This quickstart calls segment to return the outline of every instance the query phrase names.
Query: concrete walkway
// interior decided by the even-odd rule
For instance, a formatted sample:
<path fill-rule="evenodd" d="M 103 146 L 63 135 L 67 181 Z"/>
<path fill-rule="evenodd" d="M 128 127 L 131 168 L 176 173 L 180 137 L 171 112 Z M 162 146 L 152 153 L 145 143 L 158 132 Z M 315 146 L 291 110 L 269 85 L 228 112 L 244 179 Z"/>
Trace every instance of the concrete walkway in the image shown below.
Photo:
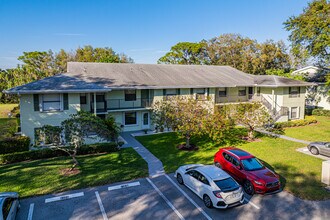
<path fill-rule="evenodd" d="M 274 133 L 259 129 L 257 129 L 255 130 L 261 133 L 266 134 L 271 136 L 280 138 L 285 139 L 291 141 L 302 143 L 307 145 L 311 143 L 312 142 L 307 141 L 294 138 L 283 135 L 276 134 Z"/>
<path fill-rule="evenodd" d="M 132 147 L 148 164 L 149 176 L 152 177 L 156 177 L 160 175 L 164 175 L 165 173 L 162 162 L 156 157 L 147 149 L 130 134 L 133 132 L 122 132 L 120 136 L 128 143 L 123 145 L 123 147 Z"/>

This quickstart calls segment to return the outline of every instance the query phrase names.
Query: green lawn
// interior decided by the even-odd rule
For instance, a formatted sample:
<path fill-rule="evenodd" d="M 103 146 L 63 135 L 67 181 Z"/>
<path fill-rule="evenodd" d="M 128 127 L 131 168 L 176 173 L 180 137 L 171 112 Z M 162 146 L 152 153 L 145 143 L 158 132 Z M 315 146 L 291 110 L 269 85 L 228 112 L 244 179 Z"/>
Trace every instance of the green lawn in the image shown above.
<path fill-rule="evenodd" d="M 267 137 L 262 137 L 261 142 L 243 143 L 235 145 L 250 152 L 264 161 L 278 173 L 281 175 L 286 190 L 303 199 L 317 200 L 330 199 L 330 193 L 326 191 L 320 181 L 321 177 L 321 168 L 322 160 L 298 152 L 294 149 L 305 146 L 303 144 Z M 190 152 L 177 150 L 176 147 L 179 143 L 183 143 L 185 141 L 175 133 L 162 134 L 137 137 L 137 139 L 153 153 L 157 157 L 161 160 L 167 173 L 174 172 L 180 165 L 193 163 L 212 164 L 214 155 L 220 146 L 214 145 L 206 139 L 194 139 L 191 141 L 199 146 L 199 150 Z"/>
<path fill-rule="evenodd" d="M 18 191 L 22 197 L 53 193 L 69 190 L 107 184 L 115 182 L 129 180 L 141 177 L 144 177 L 148 175 L 148 169 L 147 164 L 132 148 L 126 148 L 114 153 L 84 156 L 79 156 L 78 159 L 81 165 L 80 169 L 82 173 L 72 176 L 66 176 L 60 175 L 60 169 L 71 167 L 71 160 L 67 157 L 55 158 L 15 164 L 0 166 L 0 192 L 5 191 Z"/>
<path fill-rule="evenodd" d="M 288 128 L 285 129 L 285 135 L 299 139 L 305 140 L 308 141 L 330 141 L 330 117 L 322 116 L 315 116 L 318 122 L 317 124 L 313 124 L 305 126 Z"/>
<path fill-rule="evenodd" d="M 18 121 L 17 118 L 0 118 L 0 140 L 6 137 L 10 137 L 11 136 L 16 132 L 17 132 Z"/>
<path fill-rule="evenodd" d="M 0 104 L 0 118 L 8 118 L 8 114 L 14 107 L 18 106 L 18 104 Z"/>

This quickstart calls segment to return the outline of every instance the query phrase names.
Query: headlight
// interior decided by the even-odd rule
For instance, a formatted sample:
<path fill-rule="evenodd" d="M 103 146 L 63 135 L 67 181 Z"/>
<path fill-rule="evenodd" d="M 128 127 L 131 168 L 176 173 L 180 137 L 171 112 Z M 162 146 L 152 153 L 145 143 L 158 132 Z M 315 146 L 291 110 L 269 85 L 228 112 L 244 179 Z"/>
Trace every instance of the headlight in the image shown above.
<path fill-rule="evenodd" d="M 254 182 L 258 185 L 262 186 L 264 184 L 262 182 L 254 180 Z"/>

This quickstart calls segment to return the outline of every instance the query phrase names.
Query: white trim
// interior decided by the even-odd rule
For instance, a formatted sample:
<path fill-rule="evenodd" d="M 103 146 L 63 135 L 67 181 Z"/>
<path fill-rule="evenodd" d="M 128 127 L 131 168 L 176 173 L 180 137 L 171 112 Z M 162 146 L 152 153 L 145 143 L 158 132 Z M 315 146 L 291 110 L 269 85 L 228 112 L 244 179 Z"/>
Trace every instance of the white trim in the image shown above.
<path fill-rule="evenodd" d="M 105 211 L 102 201 L 98 192 L 99 191 L 95 191 L 95 193 L 99 206 L 104 220 L 108 220 L 108 218 Z"/>
<path fill-rule="evenodd" d="M 27 220 L 32 220 L 34 208 L 34 203 L 31 203 L 29 209 Z"/>
<path fill-rule="evenodd" d="M 108 187 L 108 191 L 116 190 L 118 189 L 122 189 L 135 186 L 140 186 L 140 182 L 138 181 L 136 182 L 135 182 L 124 184 L 112 186 Z"/>
<path fill-rule="evenodd" d="M 84 196 L 84 192 L 80 192 L 78 193 L 77 193 L 66 195 L 54 197 L 46 199 L 45 198 L 45 203 L 49 203 L 52 202 L 65 200 L 74 198 Z"/>
<path fill-rule="evenodd" d="M 138 116 L 136 111 L 124 111 L 123 114 L 123 125 L 126 127 L 132 126 L 136 126 L 139 125 L 138 122 Z M 136 118 L 136 124 L 130 124 L 126 125 L 125 113 L 129 113 L 130 112 L 135 112 Z"/>

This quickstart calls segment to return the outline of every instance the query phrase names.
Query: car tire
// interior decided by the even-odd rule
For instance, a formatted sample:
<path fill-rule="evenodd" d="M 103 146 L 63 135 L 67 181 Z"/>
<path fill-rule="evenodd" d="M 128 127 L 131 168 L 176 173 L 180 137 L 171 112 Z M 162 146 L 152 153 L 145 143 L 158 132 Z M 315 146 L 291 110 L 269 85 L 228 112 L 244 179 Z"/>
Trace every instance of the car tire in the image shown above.
<path fill-rule="evenodd" d="M 311 147 L 310 150 L 310 152 L 314 155 L 318 155 L 319 154 L 319 150 L 315 147 Z"/>
<path fill-rule="evenodd" d="M 177 180 L 179 184 L 183 185 L 184 183 L 183 179 L 181 175 L 182 174 L 177 174 Z"/>
<path fill-rule="evenodd" d="M 255 191 L 254 192 L 254 187 L 252 183 L 250 182 L 252 181 L 246 180 L 243 184 L 244 191 L 249 195 L 253 195 Z"/>
<path fill-rule="evenodd" d="M 212 201 L 208 195 L 204 195 L 203 198 L 204 205 L 208 208 L 212 208 L 213 206 Z"/>
<path fill-rule="evenodd" d="M 219 168 L 222 169 L 222 167 L 220 163 L 219 162 L 215 162 L 214 165 Z"/>

